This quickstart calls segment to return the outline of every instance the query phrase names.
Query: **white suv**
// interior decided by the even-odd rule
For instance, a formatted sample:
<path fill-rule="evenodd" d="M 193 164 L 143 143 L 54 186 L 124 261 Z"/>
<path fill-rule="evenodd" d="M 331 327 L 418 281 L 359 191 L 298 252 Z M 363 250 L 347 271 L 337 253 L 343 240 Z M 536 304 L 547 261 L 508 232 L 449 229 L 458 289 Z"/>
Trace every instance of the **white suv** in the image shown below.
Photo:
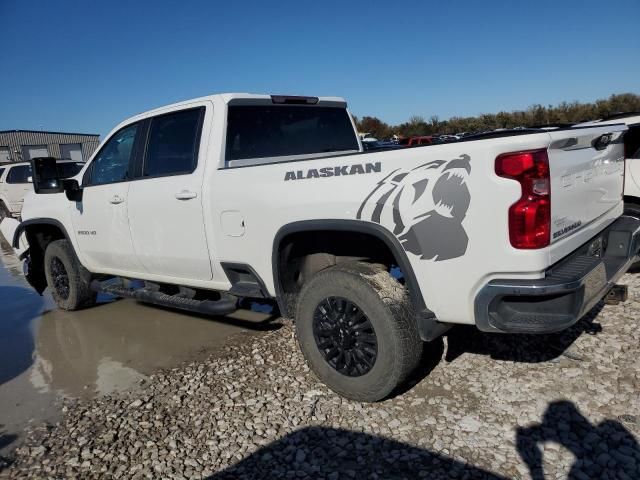
<path fill-rule="evenodd" d="M 7 217 L 19 217 L 22 209 L 23 201 L 24 197 L 29 191 L 33 191 L 31 180 L 32 173 L 31 164 L 27 162 L 20 163 L 0 165 L 0 219 Z M 66 178 L 73 176 L 79 172 L 84 165 L 84 162 L 79 162 L 62 160 L 58 162 L 60 176 Z"/>

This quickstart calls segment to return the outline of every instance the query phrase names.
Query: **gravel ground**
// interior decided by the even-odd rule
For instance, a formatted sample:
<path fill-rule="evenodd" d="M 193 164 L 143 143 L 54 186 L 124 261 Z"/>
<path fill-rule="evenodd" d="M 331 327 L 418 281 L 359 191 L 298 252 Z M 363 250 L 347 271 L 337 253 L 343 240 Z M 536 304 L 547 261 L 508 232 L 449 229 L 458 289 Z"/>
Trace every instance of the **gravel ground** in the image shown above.
<path fill-rule="evenodd" d="M 428 345 L 422 368 L 408 387 L 389 400 L 375 404 L 362 404 L 338 398 L 311 375 L 297 347 L 291 322 L 282 319 L 282 328 L 251 339 L 237 339 L 218 356 L 152 376 L 139 392 L 84 401 L 68 401 L 63 422 L 30 431 L 12 459 L 6 459 L 0 478 L 283 478 L 370 479 L 381 478 L 636 479 L 640 478 L 640 333 L 637 320 L 640 309 L 640 276 L 626 275 L 622 282 L 630 285 L 630 302 L 616 306 L 599 306 L 589 316 L 562 334 L 532 337 L 481 334 L 472 328 L 456 328 L 444 339 Z"/>

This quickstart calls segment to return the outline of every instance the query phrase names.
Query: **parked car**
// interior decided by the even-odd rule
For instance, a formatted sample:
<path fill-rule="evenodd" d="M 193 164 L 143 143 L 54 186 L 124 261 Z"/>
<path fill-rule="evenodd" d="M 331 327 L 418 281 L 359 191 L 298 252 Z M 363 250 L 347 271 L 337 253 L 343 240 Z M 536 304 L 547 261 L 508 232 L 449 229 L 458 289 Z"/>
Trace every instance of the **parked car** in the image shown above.
<path fill-rule="evenodd" d="M 406 146 L 427 145 L 432 145 L 434 142 L 434 137 L 430 135 L 428 136 L 414 136 L 407 139 Z"/>
<path fill-rule="evenodd" d="M 24 197 L 26 193 L 33 190 L 31 183 L 32 171 L 31 163 L 26 162 L 15 163 L 0 165 L 0 220 L 9 216 L 19 217 L 21 212 Z M 85 164 L 81 162 L 61 160 L 57 162 L 59 173 L 62 178 L 66 178 L 76 175 Z"/>
<path fill-rule="evenodd" d="M 337 98 L 223 94 L 181 102 L 134 116 L 116 126 L 80 173 L 70 180 L 57 179 L 50 159 L 34 160 L 34 192 L 25 198 L 22 223 L 14 225 L 13 246 L 29 245 L 24 257 L 28 281 L 41 293 L 47 286 L 60 309 L 74 310 L 95 304 L 97 291 L 195 312 L 220 315 L 236 310 L 239 297 L 276 299 L 282 315 L 295 319 L 298 343 L 314 373 L 338 394 L 365 402 L 383 399 L 407 379 L 422 357 L 424 341 L 434 340 L 454 324 L 471 324 L 486 332 L 547 333 L 570 327 L 611 291 L 610 299 L 623 299 L 623 289 L 613 286 L 638 254 L 640 221 L 622 215 L 624 124 L 549 131 L 502 132 L 495 138 L 468 139 L 426 148 L 362 152 L 344 100 Z M 590 182 L 579 181 L 597 168 Z"/>

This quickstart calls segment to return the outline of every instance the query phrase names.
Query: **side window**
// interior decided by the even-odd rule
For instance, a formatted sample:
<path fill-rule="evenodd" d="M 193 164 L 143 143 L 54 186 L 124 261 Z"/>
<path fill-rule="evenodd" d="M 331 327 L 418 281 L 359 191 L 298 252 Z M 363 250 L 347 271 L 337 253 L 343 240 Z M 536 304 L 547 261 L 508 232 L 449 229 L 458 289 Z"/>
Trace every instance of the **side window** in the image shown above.
<path fill-rule="evenodd" d="M 98 185 L 116 182 L 126 180 L 138 128 L 138 124 L 134 124 L 124 128 L 111 137 L 91 163 L 91 171 L 88 180 L 88 185 Z"/>
<path fill-rule="evenodd" d="M 2 177 L 4 173 L 5 169 L 6 168 L 0 168 L 0 183 L 3 183 Z"/>
<path fill-rule="evenodd" d="M 155 117 L 151 121 L 143 170 L 143 177 L 149 177 L 184 174 L 191 173 L 196 168 L 201 126 L 201 117 L 204 111 L 204 107 L 195 109 L 186 110 Z"/>
<path fill-rule="evenodd" d="M 14 166 L 9 170 L 6 181 L 9 184 L 25 184 L 29 183 L 28 179 L 32 174 L 30 165 Z"/>

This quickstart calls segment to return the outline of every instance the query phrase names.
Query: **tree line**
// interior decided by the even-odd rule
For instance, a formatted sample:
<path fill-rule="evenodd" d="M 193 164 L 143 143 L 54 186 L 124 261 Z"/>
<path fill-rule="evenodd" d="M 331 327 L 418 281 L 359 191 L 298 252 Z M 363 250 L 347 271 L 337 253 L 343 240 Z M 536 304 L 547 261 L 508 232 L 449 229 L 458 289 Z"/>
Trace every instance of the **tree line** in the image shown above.
<path fill-rule="evenodd" d="M 640 111 L 640 95 L 629 93 L 611 95 L 608 99 L 599 99 L 592 103 L 570 102 L 563 102 L 555 106 L 536 104 L 522 111 L 500 112 L 468 117 L 460 117 L 454 116 L 447 120 L 440 120 L 436 114 L 427 119 L 417 115 L 410 117 L 408 121 L 397 125 L 389 125 L 376 117 L 366 116 L 360 118 L 353 116 L 359 132 L 368 133 L 379 139 L 386 139 L 396 135 L 403 137 L 438 134 L 453 134 L 465 132 L 478 132 L 504 128 L 527 127 L 548 125 L 562 123 L 575 123 L 602 118 L 611 114 L 622 112 Z"/>

